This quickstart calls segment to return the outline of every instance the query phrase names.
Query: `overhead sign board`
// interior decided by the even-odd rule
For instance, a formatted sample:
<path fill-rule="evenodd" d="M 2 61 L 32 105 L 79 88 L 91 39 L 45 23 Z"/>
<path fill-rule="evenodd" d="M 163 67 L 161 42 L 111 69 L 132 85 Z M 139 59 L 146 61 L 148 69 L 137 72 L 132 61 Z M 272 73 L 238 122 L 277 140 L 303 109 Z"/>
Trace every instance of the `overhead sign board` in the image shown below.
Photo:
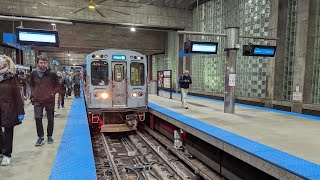
<path fill-rule="evenodd" d="M 24 45 L 46 46 L 50 46 L 59 47 L 59 39 L 58 32 L 54 30 L 41 30 L 37 29 L 21 28 L 16 28 L 16 30 L 17 42 Z"/>
<path fill-rule="evenodd" d="M 204 42 L 190 41 L 185 43 L 185 53 L 198 54 L 217 54 L 218 50 L 218 43 L 216 42 Z"/>
<path fill-rule="evenodd" d="M 16 35 L 8 33 L 3 33 L 3 43 L 10 46 L 15 47 L 13 48 L 19 49 L 25 51 L 31 51 L 31 48 L 28 46 L 24 46 L 18 43 L 17 44 L 17 40 Z"/>
<path fill-rule="evenodd" d="M 271 46 L 255 45 L 244 45 L 243 48 L 243 56 L 255 56 L 270 57 L 274 57 L 276 52 L 276 46 Z"/>

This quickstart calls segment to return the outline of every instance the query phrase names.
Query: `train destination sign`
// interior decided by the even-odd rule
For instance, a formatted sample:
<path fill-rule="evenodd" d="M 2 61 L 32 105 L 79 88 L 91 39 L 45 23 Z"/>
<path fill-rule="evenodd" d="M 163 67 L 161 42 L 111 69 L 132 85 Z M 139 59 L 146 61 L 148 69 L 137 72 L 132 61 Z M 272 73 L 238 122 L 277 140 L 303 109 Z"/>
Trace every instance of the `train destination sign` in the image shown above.
<path fill-rule="evenodd" d="M 126 60 L 126 56 L 124 55 L 113 55 L 112 58 L 114 60 Z"/>

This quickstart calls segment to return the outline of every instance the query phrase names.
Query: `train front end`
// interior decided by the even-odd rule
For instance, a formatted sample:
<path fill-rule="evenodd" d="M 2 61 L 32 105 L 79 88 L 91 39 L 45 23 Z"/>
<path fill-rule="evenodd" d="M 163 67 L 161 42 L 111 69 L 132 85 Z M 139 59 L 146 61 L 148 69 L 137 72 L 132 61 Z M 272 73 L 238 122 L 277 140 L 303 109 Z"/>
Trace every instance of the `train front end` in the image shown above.
<path fill-rule="evenodd" d="M 123 132 L 136 130 L 139 121 L 144 121 L 147 108 L 148 99 L 147 90 L 147 61 L 145 56 L 139 53 L 133 51 L 119 50 L 101 50 L 88 55 L 86 60 L 85 89 L 86 103 L 89 119 L 90 126 L 96 131 L 105 132 Z"/>

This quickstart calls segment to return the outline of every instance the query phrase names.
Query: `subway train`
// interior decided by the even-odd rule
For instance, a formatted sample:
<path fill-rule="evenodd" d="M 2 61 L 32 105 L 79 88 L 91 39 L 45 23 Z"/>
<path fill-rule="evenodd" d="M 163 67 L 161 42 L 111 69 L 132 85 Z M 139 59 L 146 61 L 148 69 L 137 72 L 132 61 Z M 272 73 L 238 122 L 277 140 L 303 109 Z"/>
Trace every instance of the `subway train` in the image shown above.
<path fill-rule="evenodd" d="M 136 130 L 138 122 L 145 120 L 145 114 L 147 110 L 148 97 L 147 90 L 147 61 L 145 56 L 137 52 L 125 50 L 106 49 L 93 52 L 86 57 L 86 67 L 84 71 L 84 93 L 90 128 L 96 132 L 123 132 Z"/>

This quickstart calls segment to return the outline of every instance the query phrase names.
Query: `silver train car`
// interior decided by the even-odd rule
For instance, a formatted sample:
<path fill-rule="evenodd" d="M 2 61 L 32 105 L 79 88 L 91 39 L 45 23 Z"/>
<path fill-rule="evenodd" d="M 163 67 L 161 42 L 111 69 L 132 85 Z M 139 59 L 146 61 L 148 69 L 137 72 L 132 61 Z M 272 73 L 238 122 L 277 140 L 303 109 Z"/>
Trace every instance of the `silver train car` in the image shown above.
<path fill-rule="evenodd" d="M 137 52 L 132 51 L 108 49 L 109 50 L 100 50 L 87 55 L 86 60 L 86 66 L 84 74 L 84 90 L 89 122 L 91 128 L 96 131 L 103 132 L 123 132 L 136 130 L 139 121 L 144 121 L 147 108 L 148 99 L 147 88 L 147 60 L 145 56 Z"/>

